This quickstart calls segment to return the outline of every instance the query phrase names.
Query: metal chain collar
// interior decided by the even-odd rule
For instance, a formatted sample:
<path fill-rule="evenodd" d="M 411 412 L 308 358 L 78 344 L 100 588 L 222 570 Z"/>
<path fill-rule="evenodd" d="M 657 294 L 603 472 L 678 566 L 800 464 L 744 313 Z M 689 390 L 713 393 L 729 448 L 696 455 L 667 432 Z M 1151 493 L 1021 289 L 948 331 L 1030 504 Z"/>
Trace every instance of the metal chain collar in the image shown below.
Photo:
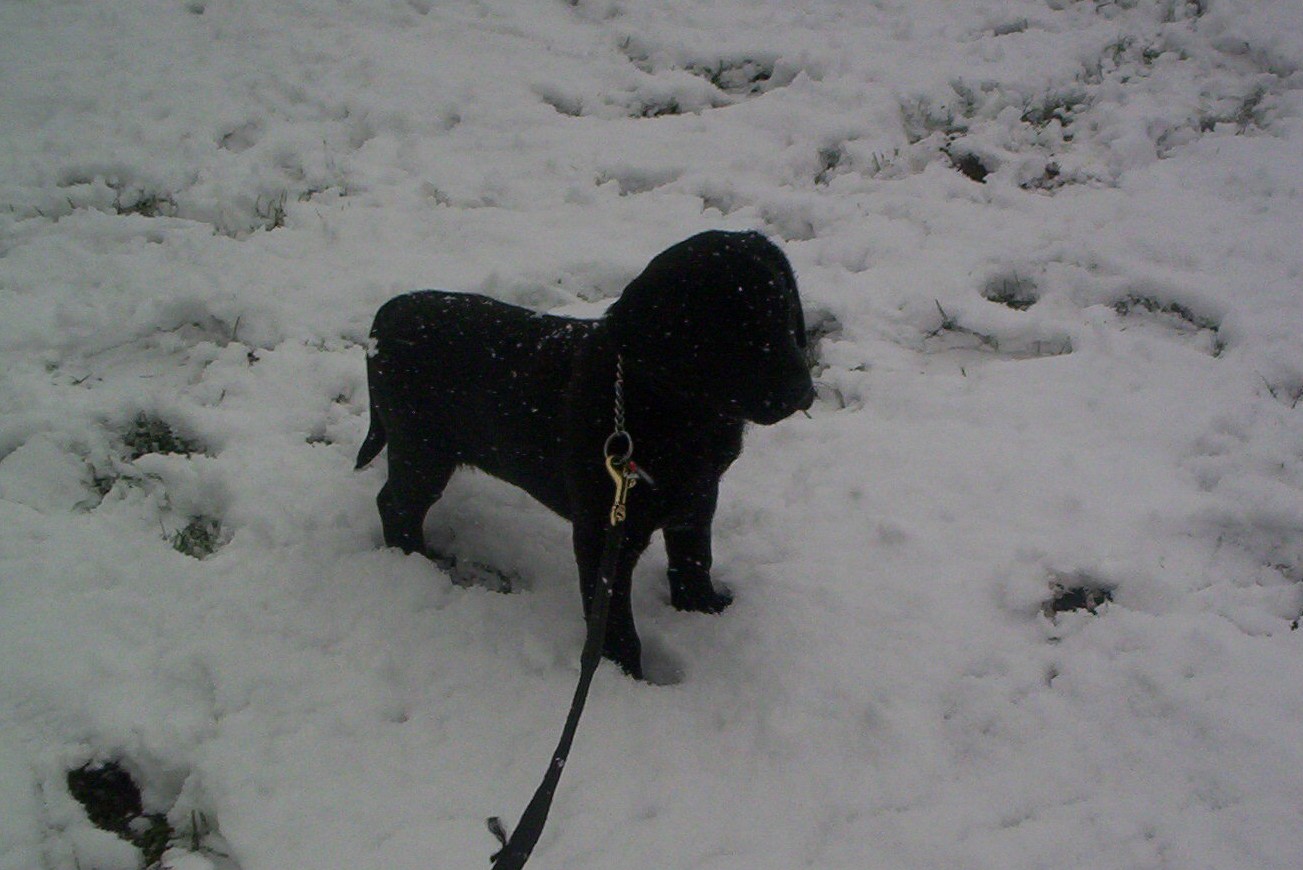
<path fill-rule="evenodd" d="M 625 411 L 623 381 L 623 364 L 622 355 L 617 355 L 616 376 L 614 387 L 614 428 L 604 444 L 604 455 L 607 460 L 621 466 L 630 461 L 633 451 L 633 440 L 625 427 Z M 622 440 L 624 445 L 624 452 L 617 452 L 615 448 L 619 446 Z"/>

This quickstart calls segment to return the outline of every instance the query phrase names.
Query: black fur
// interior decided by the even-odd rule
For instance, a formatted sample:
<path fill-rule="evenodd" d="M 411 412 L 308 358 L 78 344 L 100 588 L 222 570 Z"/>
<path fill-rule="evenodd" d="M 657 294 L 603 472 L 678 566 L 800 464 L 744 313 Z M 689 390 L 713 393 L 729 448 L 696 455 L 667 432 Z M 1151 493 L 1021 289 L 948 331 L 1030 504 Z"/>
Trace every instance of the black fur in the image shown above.
<path fill-rule="evenodd" d="M 642 677 L 641 654 L 631 608 L 630 579 L 633 566 L 657 529 L 662 530 L 667 550 L 672 605 L 681 610 L 718 613 L 732 601 L 711 584 L 711 528 L 720 476 L 740 453 L 745 421 L 771 424 L 810 406 L 814 393 L 804 351 L 804 324 L 794 275 L 784 254 L 761 234 L 712 231 L 695 236 L 657 255 L 599 320 L 579 320 L 539 314 L 477 295 L 424 291 L 398 296 L 380 308 L 371 332 L 375 347 L 368 361 L 371 423 L 356 464 L 363 468 L 388 444 L 389 478 L 377 497 L 386 545 L 424 553 L 423 518 L 459 465 L 471 465 L 522 488 L 571 523 L 585 612 L 592 601 L 614 488 L 603 463 L 603 443 L 612 431 L 617 352 L 623 359 L 627 428 L 635 442 L 634 460 L 655 477 L 656 487 L 641 483 L 630 491 L 623 551 L 617 567 L 604 653 L 631 675 Z"/>

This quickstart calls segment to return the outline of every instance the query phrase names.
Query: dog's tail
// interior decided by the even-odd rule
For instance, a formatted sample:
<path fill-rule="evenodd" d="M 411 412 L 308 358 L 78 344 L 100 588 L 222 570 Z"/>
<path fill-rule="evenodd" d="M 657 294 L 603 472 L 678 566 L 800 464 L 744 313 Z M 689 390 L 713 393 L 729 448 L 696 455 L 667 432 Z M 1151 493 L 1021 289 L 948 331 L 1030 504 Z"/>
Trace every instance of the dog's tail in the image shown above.
<path fill-rule="evenodd" d="M 387 435 L 384 428 L 374 400 L 370 400 L 370 419 L 369 430 L 359 451 L 354 470 L 360 470 L 370 463 L 384 447 L 387 441 Z"/>

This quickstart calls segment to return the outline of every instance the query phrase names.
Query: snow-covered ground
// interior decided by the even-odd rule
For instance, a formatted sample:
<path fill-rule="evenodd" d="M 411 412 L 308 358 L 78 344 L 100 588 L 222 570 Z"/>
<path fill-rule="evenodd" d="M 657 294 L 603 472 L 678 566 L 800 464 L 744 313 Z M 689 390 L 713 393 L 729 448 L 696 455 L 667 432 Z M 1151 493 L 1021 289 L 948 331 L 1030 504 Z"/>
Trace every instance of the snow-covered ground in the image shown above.
<path fill-rule="evenodd" d="M 574 684 L 583 629 L 566 525 L 518 492 L 476 473 L 459 475 L 426 525 L 431 540 L 518 576 L 519 595 L 455 586 L 428 561 L 381 548 L 374 499 L 384 468 L 351 471 L 365 424 L 364 340 L 374 309 L 394 293 L 430 286 L 476 291 L 541 310 L 593 317 L 657 251 L 703 228 L 761 228 L 790 254 L 818 340 L 820 396 L 813 415 L 754 430 L 725 483 L 715 532 L 718 573 L 737 603 L 718 619 L 670 610 L 659 547 L 638 568 L 635 602 L 658 686 L 602 668 L 534 866 L 561 868 L 1119 868 L 1293 868 L 1303 865 L 1303 246 L 1303 6 L 1293 0 L 881 0 L 874 2 L 555 0 L 71 0 L 0 3 L 0 869 L 137 867 L 142 852 L 90 823 L 66 776 L 90 760 L 122 764 L 176 831 L 165 865 L 185 869 L 481 867 L 494 847 L 483 818 L 515 820 L 545 767 Z M 1094 610 L 1052 610 L 1055 586 L 1112 597 Z"/>

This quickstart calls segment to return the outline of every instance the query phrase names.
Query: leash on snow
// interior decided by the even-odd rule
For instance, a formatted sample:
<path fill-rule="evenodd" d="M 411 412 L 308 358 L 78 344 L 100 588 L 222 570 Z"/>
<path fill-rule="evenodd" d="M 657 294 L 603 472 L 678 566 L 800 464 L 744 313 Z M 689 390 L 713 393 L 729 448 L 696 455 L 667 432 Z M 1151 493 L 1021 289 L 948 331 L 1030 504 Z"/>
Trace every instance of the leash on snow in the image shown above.
<path fill-rule="evenodd" d="M 528 860 L 541 834 L 583 710 L 591 682 L 602 657 L 614 575 L 623 541 L 629 491 L 641 479 L 655 486 L 650 476 L 632 461 L 633 439 L 625 429 L 622 361 L 618 356 L 615 388 L 615 428 L 603 447 L 605 466 L 615 485 L 615 494 L 609 515 L 600 564 L 599 581 L 589 608 L 586 636 L 581 657 L 580 675 L 560 739 L 541 783 L 524 811 L 514 832 L 509 837 L 499 817 L 487 818 L 487 827 L 503 847 L 490 858 L 494 870 L 520 870 Z"/>

